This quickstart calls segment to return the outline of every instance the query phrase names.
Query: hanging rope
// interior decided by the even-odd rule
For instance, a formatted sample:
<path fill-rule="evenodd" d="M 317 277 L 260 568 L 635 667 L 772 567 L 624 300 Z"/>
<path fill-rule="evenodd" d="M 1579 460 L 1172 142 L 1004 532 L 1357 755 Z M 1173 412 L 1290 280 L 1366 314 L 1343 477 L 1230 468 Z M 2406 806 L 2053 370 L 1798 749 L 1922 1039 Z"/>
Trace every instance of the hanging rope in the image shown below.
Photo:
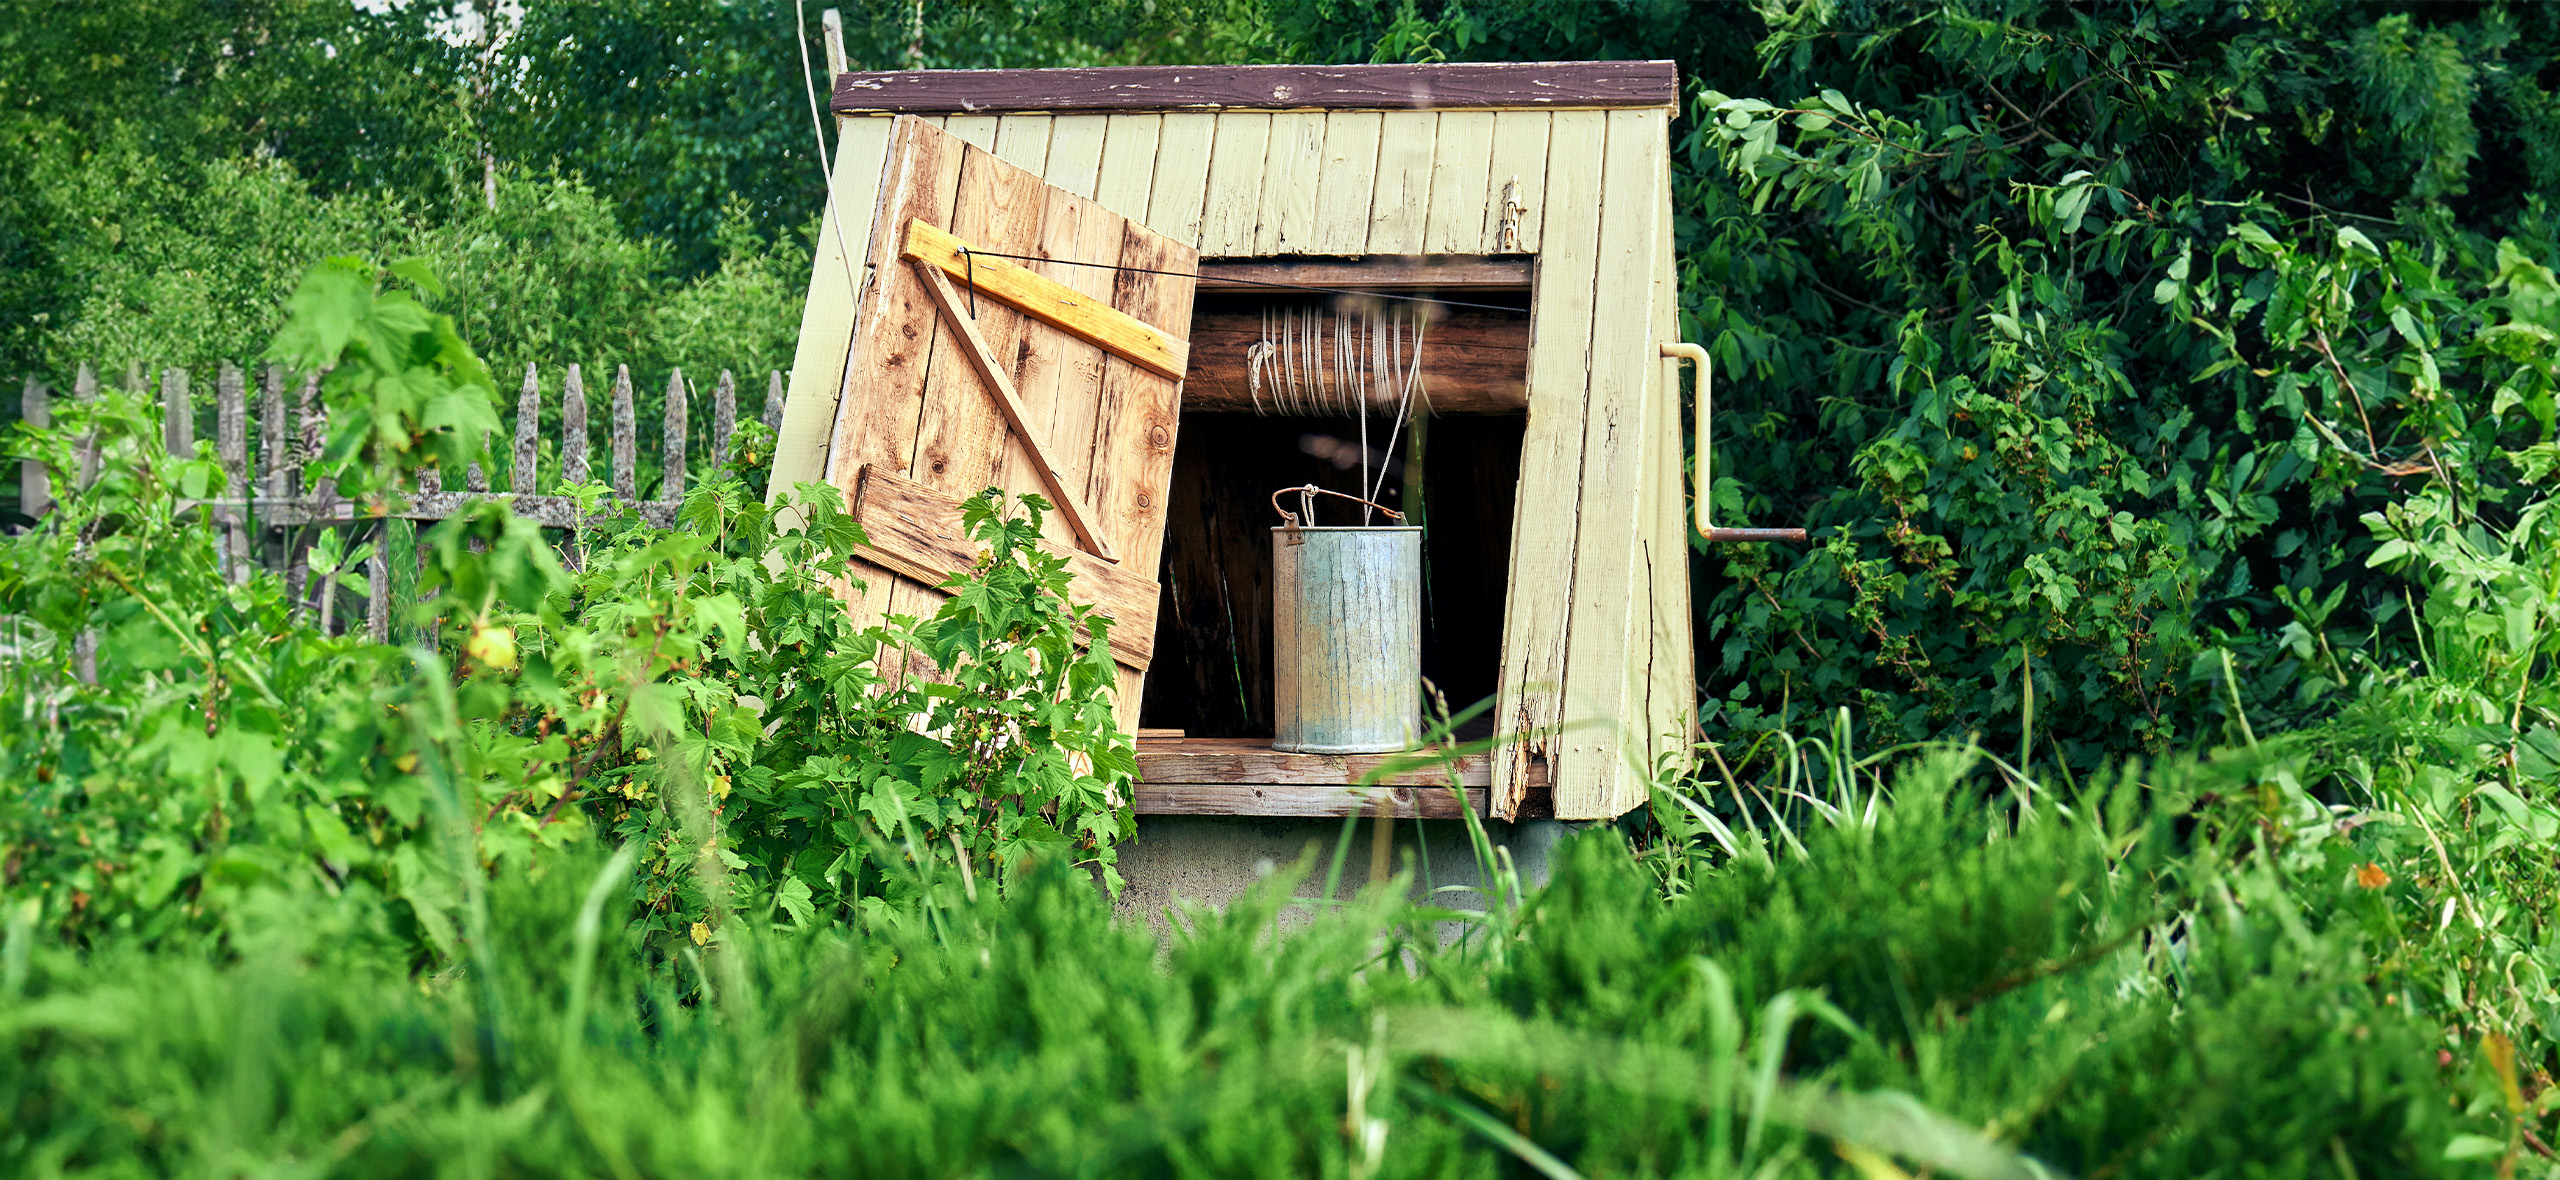
<path fill-rule="evenodd" d="M 1256 413 L 1319 417 L 1350 417 L 1358 420 L 1362 491 L 1369 501 L 1380 495 L 1403 425 L 1415 412 L 1427 315 L 1423 309 L 1371 302 L 1357 311 L 1291 304 L 1263 306 L 1261 338 L 1246 353 L 1249 394 Z M 1370 449 L 1369 416 L 1378 410 L 1392 415 L 1385 453 Z M 1375 479 L 1370 474 L 1372 458 L 1377 458 Z"/>
<path fill-rule="evenodd" d="M 1269 303 L 1262 308 L 1260 338 L 1246 349 L 1248 393 L 1255 412 L 1267 415 L 1322 417 L 1361 417 L 1372 412 L 1394 412 L 1400 419 L 1414 412 L 1428 314 L 1417 309 L 1379 305 L 1329 312 L 1324 307 Z"/>

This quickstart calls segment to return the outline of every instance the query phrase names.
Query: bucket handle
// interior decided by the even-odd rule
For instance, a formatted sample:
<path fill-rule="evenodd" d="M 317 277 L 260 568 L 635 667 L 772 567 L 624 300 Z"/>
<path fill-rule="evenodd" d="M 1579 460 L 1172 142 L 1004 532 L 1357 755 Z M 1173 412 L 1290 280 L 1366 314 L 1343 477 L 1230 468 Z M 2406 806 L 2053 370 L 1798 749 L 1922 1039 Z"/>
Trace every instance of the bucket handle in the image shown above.
<path fill-rule="evenodd" d="M 1404 518 L 1402 513 L 1361 497 L 1328 489 L 1311 484 L 1277 490 L 1272 495 L 1272 505 L 1287 523 L 1284 527 L 1292 529 L 1314 526 L 1314 497 L 1319 494 L 1334 496 L 1370 507 L 1394 520 L 1400 521 Z M 1281 505 L 1281 497 L 1292 492 L 1300 494 L 1300 512 L 1304 514 L 1303 523 L 1300 513 L 1293 513 Z"/>

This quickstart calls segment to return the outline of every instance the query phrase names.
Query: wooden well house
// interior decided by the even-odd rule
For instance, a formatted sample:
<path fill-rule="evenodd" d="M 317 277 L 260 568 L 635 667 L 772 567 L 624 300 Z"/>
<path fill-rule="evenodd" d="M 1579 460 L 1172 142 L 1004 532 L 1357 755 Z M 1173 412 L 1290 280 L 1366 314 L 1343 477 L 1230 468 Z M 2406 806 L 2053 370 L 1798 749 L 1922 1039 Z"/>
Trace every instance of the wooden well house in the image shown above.
<path fill-rule="evenodd" d="M 1080 593 L 1109 608 L 1126 722 L 1140 731 L 1140 813 L 1338 815 L 1384 805 L 1405 814 L 1454 816 L 1459 803 L 1429 775 L 1355 790 L 1377 757 L 1272 752 L 1271 493 L 1308 482 L 1374 494 L 1425 526 L 1424 673 L 1452 709 L 1497 701 L 1470 729 L 1519 739 L 1459 765 L 1467 805 L 1490 817 L 1611 818 L 1643 802 L 1649 766 L 1686 756 L 1695 696 L 1677 366 L 1661 345 L 1678 339 L 1667 133 L 1677 95 L 1672 62 L 1355 67 L 1217 67 L 844 73 L 835 80 L 832 186 L 793 371 L 772 486 L 822 478 L 844 489 L 873 541 L 855 611 L 928 614 L 935 581 L 970 561 L 957 503 L 991 484 L 1059 502 L 1048 533 L 1074 559 Z M 1374 372 L 1418 374 L 1411 419 L 1323 393 L 1376 387 L 1326 370 L 1365 345 Z"/>

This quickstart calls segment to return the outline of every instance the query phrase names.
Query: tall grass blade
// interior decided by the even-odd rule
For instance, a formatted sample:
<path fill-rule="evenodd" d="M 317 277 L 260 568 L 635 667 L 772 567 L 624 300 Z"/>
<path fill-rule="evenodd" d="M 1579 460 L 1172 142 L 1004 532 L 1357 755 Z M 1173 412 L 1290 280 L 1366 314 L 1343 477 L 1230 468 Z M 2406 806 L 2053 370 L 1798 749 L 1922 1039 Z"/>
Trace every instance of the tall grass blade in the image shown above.
<path fill-rule="evenodd" d="M 1411 1079 L 1402 1079 L 1401 1086 L 1409 1095 L 1438 1107 L 1484 1138 L 1507 1151 L 1550 1180 L 1581 1180 L 1581 1174 L 1563 1161 L 1474 1105 L 1440 1092 Z"/>

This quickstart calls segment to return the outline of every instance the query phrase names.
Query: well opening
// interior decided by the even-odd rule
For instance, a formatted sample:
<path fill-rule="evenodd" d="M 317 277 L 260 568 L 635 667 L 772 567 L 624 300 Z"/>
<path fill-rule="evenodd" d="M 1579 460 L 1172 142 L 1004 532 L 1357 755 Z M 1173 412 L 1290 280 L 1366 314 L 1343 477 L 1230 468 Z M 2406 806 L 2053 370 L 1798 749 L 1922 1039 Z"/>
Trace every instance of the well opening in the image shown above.
<path fill-rule="evenodd" d="M 1194 372 L 1186 391 L 1169 496 L 1155 652 L 1141 709 L 1141 726 L 1190 738 L 1269 739 L 1273 734 L 1271 528 L 1280 523 L 1269 502 L 1273 490 L 1307 483 L 1357 495 L 1363 479 L 1361 424 L 1352 416 L 1276 415 L 1271 390 L 1251 391 L 1242 356 L 1264 333 L 1264 312 L 1274 301 L 1256 294 L 1203 293 L 1193 321 Z M 1366 474 L 1380 503 L 1417 517 L 1425 531 L 1422 671 L 1454 712 L 1497 691 L 1513 515 L 1525 428 L 1527 292 L 1496 290 L 1454 296 L 1489 308 L 1435 308 L 1424 337 L 1421 386 L 1434 410 L 1416 415 L 1389 451 L 1390 414 L 1373 414 L 1368 421 Z M 1352 523 L 1359 510 L 1331 500 L 1321 509 L 1323 523 Z M 1495 722 L 1489 713 L 1461 729 L 1461 737 L 1489 735 Z"/>

